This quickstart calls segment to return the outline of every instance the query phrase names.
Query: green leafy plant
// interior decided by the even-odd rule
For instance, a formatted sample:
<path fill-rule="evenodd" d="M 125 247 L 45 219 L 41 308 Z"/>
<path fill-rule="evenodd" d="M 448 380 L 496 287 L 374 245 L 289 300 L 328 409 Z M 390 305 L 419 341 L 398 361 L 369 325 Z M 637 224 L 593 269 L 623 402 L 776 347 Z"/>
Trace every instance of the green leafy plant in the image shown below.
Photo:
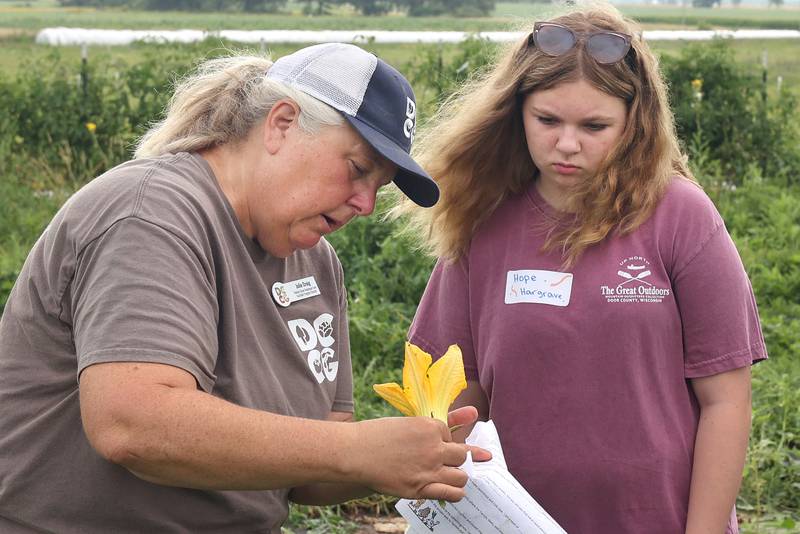
<path fill-rule="evenodd" d="M 741 184 L 751 163 L 756 162 L 762 174 L 787 183 L 798 183 L 797 171 L 800 167 L 800 154 L 797 150 L 800 139 L 796 118 L 798 102 L 795 95 L 785 89 L 770 100 L 763 83 L 734 60 L 732 49 L 727 41 L 718 39 L 710 43 L 687 45 L 678 57 L 662 56 L 662 68 L 669 85 L 678 134 L 686 145 L 700 134 L 710 158 L 718 161 L 728 182 Z M 698 81 L 702 89 L 696 89 Z"/>

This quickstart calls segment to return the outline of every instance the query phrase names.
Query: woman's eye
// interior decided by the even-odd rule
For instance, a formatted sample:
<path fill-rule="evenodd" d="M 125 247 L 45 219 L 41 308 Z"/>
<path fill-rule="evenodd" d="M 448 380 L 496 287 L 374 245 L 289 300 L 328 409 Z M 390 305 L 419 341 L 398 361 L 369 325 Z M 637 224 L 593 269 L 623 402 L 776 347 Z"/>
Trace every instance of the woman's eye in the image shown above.
<path fill-rule="evenodd" d="M 550 117 L 541 116 L 537 117 L 539 122 L 545 125 L 551 125 L 556 124 L 557 120 L 551 117 Z"/>
<path fill-rule="evenodd" d="M 585 126 L 589 131 L 598 132 L 604 130 L 608 126 L 604 124 L 600 124 L 590 123 Z"/>
<path fill-rule="evenodd" d="M 359 177 L 363 176 L 365 172 L 364 169 L 352 160 L 348 160 L 352 171 L 355 176 L 355 177 Z"/>

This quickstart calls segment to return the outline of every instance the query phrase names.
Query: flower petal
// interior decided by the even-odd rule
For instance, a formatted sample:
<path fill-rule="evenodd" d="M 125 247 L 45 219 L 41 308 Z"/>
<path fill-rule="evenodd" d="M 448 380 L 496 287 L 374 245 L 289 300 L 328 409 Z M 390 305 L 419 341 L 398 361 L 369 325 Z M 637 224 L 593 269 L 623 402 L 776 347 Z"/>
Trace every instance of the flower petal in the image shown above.
<path fill-rule="evenodd" d="M 403 388 L 407 397 L 417 410 L 417 415 L 432 417 L 431 404 L 431 389 L 429 380 L 427 378 L 427 372 L 431 364 L 432 360 L 431 356 L 418 347 L 406 341 L 405 348 L 405 359 L 403 371 Z"/>
<path fill-rule="evenodd" d="M 376 393 L 405 415 L 410 416 L 414 416 L 418 415 L 415 408 L 409 401 L 403 389 L 397 383 L 386 383 L 384 384 L 377 384 L 373 385 L 373 388 Z"/>
<path fill-rule="evenodd" d="M 445 354 L 432 365 L 428 372 L 430 387 L 434 393 L 432 405 L 433 416 L 447 423 L 447 415 L 450 406 L 459 394 L 467 386 L 463 364 L 462 354 L 458 345 L 451 345 Z"/>

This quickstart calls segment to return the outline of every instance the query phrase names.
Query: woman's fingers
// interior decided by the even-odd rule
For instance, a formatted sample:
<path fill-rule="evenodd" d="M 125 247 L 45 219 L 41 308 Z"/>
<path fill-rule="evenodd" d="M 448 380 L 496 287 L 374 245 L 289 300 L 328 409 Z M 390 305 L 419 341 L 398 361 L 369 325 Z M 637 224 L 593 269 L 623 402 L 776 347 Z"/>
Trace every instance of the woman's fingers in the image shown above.
<path fill-rule="evenodd" d="M 468 446 L 456 443 L 443 443 L 443 464 L 447 466 L 457 467 L 462 465 L 466 460 Z"/>
<path fill-rule="evenodd" d="M 429 484 L 422 489 L 418 497 L 421 498 L 435 500 L 442 500 L 450 502 L 458 502 L 465 496 L 464 488 L 443 484 L 438 482 Z"/>
<path fill-rule="evenodd" d="M 464 497 L 464 488 L 468 481 L 468 475 L 462 470 L 456 467 L 444 467 L 439 473 L 436 482 L 432 482 L 423 487 L 420 491 L 419 498 L 443 500 L 451 502 L 456 502 L 460 500 Z"/>

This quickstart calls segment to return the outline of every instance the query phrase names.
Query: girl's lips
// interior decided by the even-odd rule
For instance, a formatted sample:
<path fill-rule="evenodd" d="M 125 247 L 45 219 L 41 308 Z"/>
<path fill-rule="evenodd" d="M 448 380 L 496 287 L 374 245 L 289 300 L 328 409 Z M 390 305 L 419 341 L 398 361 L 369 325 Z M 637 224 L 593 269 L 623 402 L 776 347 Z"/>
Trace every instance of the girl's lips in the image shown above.
<path fill-rule="evenodd" d="M 556 163 L 552 165 L 559 174 L 572 174 L 577 172 L 580 168 L 576 166 L 568 164 L 562 163 Z"/>

